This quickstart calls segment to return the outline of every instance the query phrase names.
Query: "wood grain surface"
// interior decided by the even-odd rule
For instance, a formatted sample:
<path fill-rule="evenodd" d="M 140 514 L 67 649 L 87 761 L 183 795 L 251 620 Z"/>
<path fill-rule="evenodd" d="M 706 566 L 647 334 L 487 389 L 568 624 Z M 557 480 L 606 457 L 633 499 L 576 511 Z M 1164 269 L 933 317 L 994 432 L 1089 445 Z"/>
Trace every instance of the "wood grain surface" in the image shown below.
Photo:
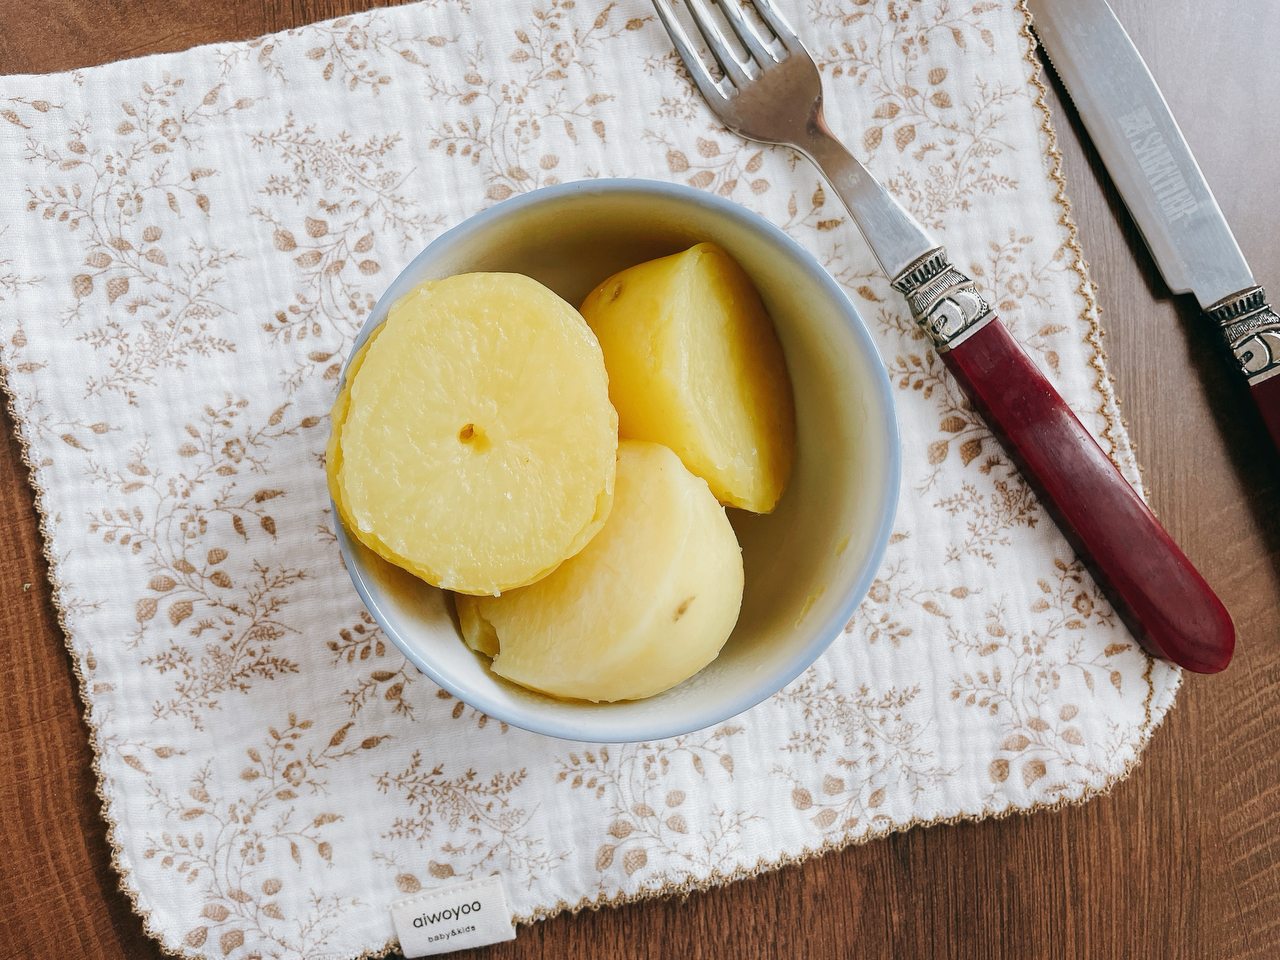
<path fill-rule="evenodd" d="M 555 919 L 520 931 L 517 941 L 474 953 L 487 958 L 826 957 L 1273 958 L 1280 952 L 1280 458 L 1265 445 L 1262 425 L 1191 298 L 1171 298 L 1060 88 L 1051 97 L 1070 193 L 1101 304 L 1113 372 L 1156 513 L 1233 613 L 1240 637 L 1234 664 L 1219 677 L 1191 677 L 1135 773 L 1105 797 L 1056 813 L 910 831 L 704 894 Z M 0 443 L 0 956 L 159 958 L 112 872 L 76 682 L 53 609 L 26 469 L 6 415 Z M 1111 0 L 1159 81 L 1259 280 L 1280 296 L 1279 72 L 1269 51 L 1280 48 L 1280 17 L 1274 1 Z M 245 38 L 379 5 L 348 0 L 0 0 L 0 74 L 56 71 L 216 41 Z"/>

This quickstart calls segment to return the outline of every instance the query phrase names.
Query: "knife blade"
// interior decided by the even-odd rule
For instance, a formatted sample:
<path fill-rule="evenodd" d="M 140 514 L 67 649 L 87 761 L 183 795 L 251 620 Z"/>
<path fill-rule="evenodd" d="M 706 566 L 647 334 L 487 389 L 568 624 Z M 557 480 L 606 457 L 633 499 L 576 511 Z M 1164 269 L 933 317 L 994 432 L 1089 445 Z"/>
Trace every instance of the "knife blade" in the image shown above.
<path fill-rule="evenodd" d="M 1191 293 L 1218 328 L 1246 381 L 1275 445 L 1280 449 L 1280 320 L 1251 271 L 1154 78 L 1106 0 L 1027 0 L 1035 33 L 1074 104 L 1094 144 L 1172 293 Z"/>

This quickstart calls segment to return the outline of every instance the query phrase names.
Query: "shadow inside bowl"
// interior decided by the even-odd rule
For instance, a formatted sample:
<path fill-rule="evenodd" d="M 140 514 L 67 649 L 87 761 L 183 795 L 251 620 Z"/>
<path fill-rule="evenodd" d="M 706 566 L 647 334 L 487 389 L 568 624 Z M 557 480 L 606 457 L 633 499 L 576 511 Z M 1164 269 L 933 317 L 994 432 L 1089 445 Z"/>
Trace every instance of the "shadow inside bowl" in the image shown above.
<path fill-rule="evenodd" d="M 870 584 L 886 546 L 898 491 L 899 449 L 892 395 L 881 360 L 859 316 L 838 286 L 804 250 L 757 215 L 722 199 L 689 188 L 637 180 L 604 180 L 562 185 L 501 203 L 438 238 L 398 277 L 373 310 L 352 353 L 385 318 L 389 306 L 424 280 L 477 271 L 516 272 L 537 279 L 576 307 L 596 285 L 621 269 L 711 240 L 728 250 L 753 279 L 776 325 L 794 387 L 798 452 L 788 488 L 773 514 L 759 516 L 732 509 L 728 511 L 743 550 L 745 577 L 743 607 L 736 628 L 717 659 L 690 680 L 647 700 L 609 704 L 564 701 L 530 691 L 500 679 L 460 639 L 450 601 L 442 592 L 378 557 L 338 529 L 339 544 L 356 587 L 387 634 L 413 663 L 456 696 L 498 720 L 555 737 L 606 742 L 645 740 L 677 735 L 717 723 L 769 697 L 810 665 L 844 628 Z"/>

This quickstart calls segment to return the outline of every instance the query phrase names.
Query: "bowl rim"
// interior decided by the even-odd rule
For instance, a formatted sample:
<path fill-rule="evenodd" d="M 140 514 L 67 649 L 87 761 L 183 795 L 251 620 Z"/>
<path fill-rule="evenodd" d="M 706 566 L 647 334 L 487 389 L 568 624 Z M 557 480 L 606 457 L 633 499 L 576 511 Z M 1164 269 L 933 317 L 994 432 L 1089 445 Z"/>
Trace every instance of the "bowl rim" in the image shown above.
<path fill-rule="evenodd" d="M 810 627 L 810 639 L 782 666 L 766 674 L 731 701 L 715 700 L 705 707 L 654 719 L 620 739 L 598 739 L 610 743 L 641 742 L 678 736 L 721 723 L 776 695 L 816 661 L 842 632 L 867 593 L 884 558 L 900 498 L 901 444 L 895 399 L 882 356 L 862 316 L 843 289 L 804 247 L 765 217 L 727 199 L 685 185 L 638 178 L 598 178 L 556 184 L 511 197 L 473 215 L 434 238 L 392 281 L 372 309 L 348 352 L 338 384 L 341 389 L 352 356 L 385 319 L 400 279 L 447 247 L 467 239 L 513 213 L 570 198 L 628 194 L 662 194 L 728 218 L 781 249 L 841 309 L 849 332 L 877 362 L 872 364 L 876 392 L 884 414 L 872 420 L 883 433 L 887 449 L 884 503 L 861 570 L 839 607 L 827 619 Z M 332 500 L 330 505 L 343 563 L 366 607 L 399 650 L 424 674 L 461 701 L 493 718 L 528 731 L 568 741 L 580 741 L 592 732 L 582 727 L 581 718 L 532 713 L 495 698 L 487 690 L 462 682 L 436 668 L 396 627 L 354 556 L 352 541 Z"/>

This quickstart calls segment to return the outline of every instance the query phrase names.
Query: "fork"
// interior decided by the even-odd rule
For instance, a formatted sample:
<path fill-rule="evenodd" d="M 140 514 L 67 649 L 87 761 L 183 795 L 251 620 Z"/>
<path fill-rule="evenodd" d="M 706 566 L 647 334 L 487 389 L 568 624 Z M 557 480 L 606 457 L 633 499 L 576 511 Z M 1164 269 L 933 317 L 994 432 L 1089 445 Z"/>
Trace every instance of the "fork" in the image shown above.
<path fill-rule="evenodd" d="M 1225 669 L 1234 650 L 1235 628 L 1224 606 L 1134 490 L 996 316 L 971 279 L 952 266 L 944 251 L 832 133 L 824 120 L 821 77 L 815 63 L 772 0 L 753 0 L 759 24 L 747 16 L 737 0 L 684 0 L 694 23 L 721 72 L 719 79 L 708 69 L 668 0 L 652 0 L 674 46 L 711 109 L 729 130 L 752 141 L 791 146 L 819 167 L 847 209 L 892 286 L 903 295 L 912 314 L 975 409 L 981 415 L 1135 637 L 1151 653 L 1194 671 L 1210 673 Z M 744 56 L 740 55 L 711 10 L 714 2 Z"/>

